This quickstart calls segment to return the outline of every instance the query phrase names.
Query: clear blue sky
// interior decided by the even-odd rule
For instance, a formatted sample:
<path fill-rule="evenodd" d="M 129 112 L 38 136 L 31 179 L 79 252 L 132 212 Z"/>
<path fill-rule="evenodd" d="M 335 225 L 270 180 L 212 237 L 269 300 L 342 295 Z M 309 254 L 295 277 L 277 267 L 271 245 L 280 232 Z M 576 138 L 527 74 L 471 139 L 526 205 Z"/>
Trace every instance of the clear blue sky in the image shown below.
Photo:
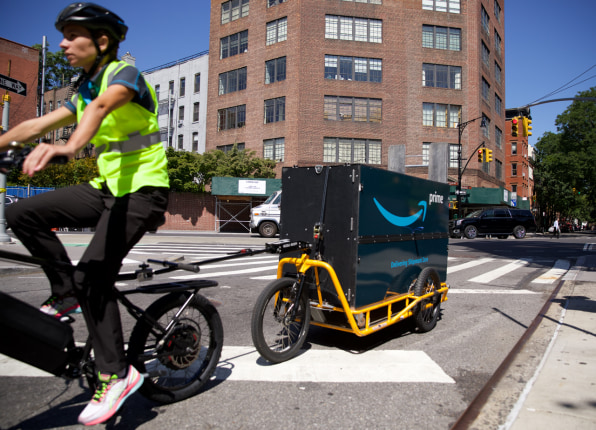
<path fill-rule="evenodd" d="M 593 22 L 596 15 L 596 0 L 521 0 L 500 0 L 504 2 L 505 17 L 506 87 L 505 104 L 508 109 L 525 105 L 543 97 L 567 83 L 596 64 L 596 27 Z M 129 26 L 128 38 L 121 44 L 121 54 L 129 51 L 136 58 L 137 66 L 143 71 L 208 49 L 210 0 L 172 0 L 168 1 L 146 0 L 97 0 L 97 2 L 119 14 Z M 61 38 L 53 25 L 58 12 L 70 1 L 42 0 L 2 0 L 2 22 L 0 36 L 25 45 L 41 44 L 43 35 L 47 36 L 51 52 L 58 51 Z M 533 125 L 533 136 L 529 139 L 532 145 L 546 131 L 556 132 L 555 122 L 556 116 L 564 111 L 571 102 L 558 102 L 532 107 Z M 590 78 L 580 84 L 550 97 L 548 99 L 571 97 L 596 85 L 596 66 L 571 84 Z M 0 73 L 6 73 L 0 64 Z"/>

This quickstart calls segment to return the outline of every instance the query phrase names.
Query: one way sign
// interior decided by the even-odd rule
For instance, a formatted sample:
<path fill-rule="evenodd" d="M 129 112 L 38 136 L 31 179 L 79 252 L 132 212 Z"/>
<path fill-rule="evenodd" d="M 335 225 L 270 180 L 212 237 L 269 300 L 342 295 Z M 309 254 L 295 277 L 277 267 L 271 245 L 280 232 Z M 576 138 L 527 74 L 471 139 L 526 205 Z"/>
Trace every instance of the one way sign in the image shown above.
<path fill-rule="evenodd" d="M 25 83 L 18 81 L 14 79 L 0 74 L 0 88 L 11 91 L 23 96 L 26 96 L 26 92 L 27 88 Z"/>

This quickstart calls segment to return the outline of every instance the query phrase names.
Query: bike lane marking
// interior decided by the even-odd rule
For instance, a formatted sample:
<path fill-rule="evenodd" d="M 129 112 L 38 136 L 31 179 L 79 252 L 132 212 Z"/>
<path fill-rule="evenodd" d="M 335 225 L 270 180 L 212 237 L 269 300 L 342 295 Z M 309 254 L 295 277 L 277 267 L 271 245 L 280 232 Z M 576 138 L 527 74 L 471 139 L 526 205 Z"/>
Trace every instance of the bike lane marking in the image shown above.
<path fill-rule="evenodd" d="M 323 350 L 304 350 L 297 356 L 285 362 L 273 365 L 262 359 L 254 347 L 231 347 L 223 347 L 222 355 L 215 375 L 216 379 L 236 381 L 285 382 L 372 383 L 376 382 L 403 383 L 409 382 L 444 383 L 456 383 L 445 371 L 424 352 L 416 350 L 373 350 L 357 354 L 335 349 Z"/>

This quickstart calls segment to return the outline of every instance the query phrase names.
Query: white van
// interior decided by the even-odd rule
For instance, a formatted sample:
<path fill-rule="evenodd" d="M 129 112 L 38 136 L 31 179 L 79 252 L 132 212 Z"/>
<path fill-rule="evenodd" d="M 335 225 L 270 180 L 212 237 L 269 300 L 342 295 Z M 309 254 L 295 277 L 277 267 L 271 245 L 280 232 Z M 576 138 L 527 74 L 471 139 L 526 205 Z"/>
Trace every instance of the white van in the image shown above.
<path fill-rule="evenodd" d="M 281 190 L 274 193 L 262 204 L 253 208 L 251 214 L 250 229 L 258 229 L 259 234 L 263 237 L 269 238 L 274 236 L 279 232 L 280 218 Z"/>

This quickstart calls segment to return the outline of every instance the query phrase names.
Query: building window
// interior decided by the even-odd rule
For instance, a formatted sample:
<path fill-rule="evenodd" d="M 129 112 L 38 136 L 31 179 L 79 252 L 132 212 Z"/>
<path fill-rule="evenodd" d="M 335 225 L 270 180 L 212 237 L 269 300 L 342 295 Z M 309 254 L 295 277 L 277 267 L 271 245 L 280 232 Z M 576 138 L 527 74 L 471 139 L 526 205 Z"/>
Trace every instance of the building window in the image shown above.
<path fill-rule="evenodd" d="M 194 93 L 196 93 L 200 92 L 200 78 L 201 74 L 200 73 L 196 73 L 194 77 Z"/>
<path fill-rule="evenodd" d="M 381 164 L 381 140 L 341 138 L 332 138 L 328 137 L 324 139 L 324 162 L 333 163 L 354 163 Z"/>
<path fill-rule="evenodd" d="M 382 60 L 370 58 L 352 57 L 325 55 L 325 79 L 350 80 L 368 82 L 382 82 Z"/>
<path fill-rule="evenodd" d="M 221 151 L 225 153 L 232 151 L 235 146 L 238 151 L 241 151 L 245 149 L 245 143 L 235 143 L 233 144 L 232 144 L 217 146 L 216 149 Z"/>
<path fill-rule="evenodd" d="M 483 29 L 487 36 L 490 36 L 490 20 L 489 16 L 487 12 L 483 6 L 481 6 L 481 24 Z"/>
<path fill-rule="evenodd" d="M 455 13 L 459 14 L 461 8 L 460 4 L 461 0 L 422 0 L 422 10 L 431 10 L 440 12 L 444 12 Z"/>
<path fill-rule="evenodd" d="M 178 136 L 178 141 L 177 148 L 178 150 L 182 150 L 183 148 L 183 136 L 184 135 L 180 134 Z"/>
<path fill-rule="evenodd" d="M 444 50 L 461 51 L 461 29 L 427 25 L 422 25 L 422 47 L 427 48 L 440 49 Z"/>
<path fill-rule="evenodd" d="M 461 114 L 461 105 L 454 105 L 434 103 L 423 103 L 423 125 L 426 126 L 456 128 L 460 120 Z"/>
<path fill-rule="evenodd" d="M 267 23 L 266 28 L 266 45 L 270 45 L 287 40 L 287 17 L 285 17 L 280 19 Z"/>
<path fill-rule="evenodd" d="M 490 97 L 490 85 L 483 76 L 481 86 L 482 97 L 483 97 L 485 101 L 489 101 Z"/>
<path fill-rule="evenodd" d="M 249 12 L 249 0 L 232 0 L 222 3 L 221 8 L 221 24 L 225 24 L 238 19 L 244 17 L 248 16 Z"/>
<path fill-rule="evenodd" d="M 495 82 L 499 83 L 500 85 L 502 82 L 502 70 L 498 63 L 496 61 L 494 71 Z"/>
<path fill-rule="evenodd" d="M 511 166 L 511 170 L 512 168 L 511 173 L 512 171 L 511 175 L 514 177 L 518 176 L 517 175 L 517 163 L 512 163 Z"/>
<path fill-rule="evenodd" d="M 511 145 L 511 155 L 517 155 L 517 144 L 516 142 L 512 142 Z"/>
<path fill-rule="evenodd" d="M 495 92 L 495 110 L 497 114 L 498 115 L 500 116 L 502 109 L 502 101 L 500 97 Z"/>
<path fill-rule="evenodd" d="M 267 0 L 267 7 L 272 7 L 278 5 L 287 1 L 288 0 Z"/>
<path fill-rule="evenodd" d="M 241 105 L 218 110 L 218 131 L 221 131 L 231 129 L 240 128 L 245 126 L 246 114 L 246 105 Z"/>
<path fill-rule="evenodd" d="M 240 53 L 245 53 L 248 48 L 248 30 L 244 30 L 244 31 L 227 36 L 220 39 L 220 58 L 222 59 L 237 55 Z"/>
<path fill-rule="evenodd" d="M 265 84 L 270 84 L 275 82 L 282 81 L 286 79 L 286 57 L 281 57 L 276 59 L 270 60 L 265 62 Z"/>
<path fill-rule="evenodd" d="M 185 77 L 181 77 L 179 83 L 179 97 L 184 97 L 185 95 Z"/>
<path fill-rule="evenodd" d="M 459 145 L 457 144 L 450 144 L 449 147 L 449 168 L 457 168 L 459 167 L 459 163 L 458 159 L 459 155 Z"/>
<path fill-rule="evenodd" d="M 246 89 L 247 81 L 247 68 L 246 67 L 234 70 L 223 73 L 219 75 L 219 95 L 221 95 L 243 90 Z"/>
<path fill-rule="evenodd" d="M 488 139 L 490 139 L 490 123 L 491 123 L 490 119 L 483 114 L 482 116 L 482 120 L 485 124 L 486 125 L 485 127 L 481 127 L 482 129 L 483 135 Z"/>
<path fill-rule="evenodd" d="M 157 84 L 154 89 L 155 91 L 156 97 L 156 99 L 159 103 L 160 91 L 160 86 L 161 85 Z"/>
<path fill-rule="evenodd" d="M 198 132 L 193 132 L 192 135 L 192 152 L 198 152 Z"/>
<path fill-rule="evenodd" d="M 374 19 L 326 15 L 325 20 L 325 38 L 330 39 L 334 39 L 366 42 L 375 43 L 382 43 L 382 21 Z"/>
<path fill-rule="evenodd" d="M 281 137 L 281 138 L 268 139 L 263 141 L 263 157 L 266 159 L 274 160 L 278 162 L 283 162 L 285 155 L 285 138 Z"/>
<path fill-rule="evenodd" d="M 272 99 L 265 100 L 264 107 L 264 122 L 265 124 L 282 121 L 285 121 L 285 97 L 281 97 Z"/>
<path fill-rule="evenodd" d="M 427 166 L 429 165 L 430 153 L 430 149 L 431 143 L 429 142 L 424 142 L 422 145 L 422 165 Z"/>
<path fill-rule="evenodd" d="M 174 81 L 169 81 L 169 86 L 168 91 L 170 96 L 173 96 L 174 94 Z"/>
<path fill-rule="evenodd" d="M 495 126 L 495 143 L 498 148 L 502 148 L 503 138 L 503 133 L 501 129 Z"/>
<path fill-rule="evenodd" d="M 179 121 L 183 121 L 184 119 L 184 106 L 179 106 L 178 119 Z"/>
<path fill-rule="evenodd" d="M 495 29 L 494 36 L 494 45 L 497 55 L 501 56 L 502 52 L 502 40 L 498 32 Z"/>
<path fill-rule="evenodd" d="M 486 66 L 489 66 L 490 56 L 490 51 L 483 41 L 482 44 L 482 60 Z"/>
<path fill-rule="evenodd" d="M 461 80 L 462 82 L 461 72 L 462 68 L 458 66 L 452 66 L 423 63 L 423 69 L 422 82 L 425 87 L 449 88 L 452 89 L 461 89 Z"/>
<path fill-rule="evenodd" d="M 495 175 L 497 179 L 502 180 L 503 178 L 503 165 L 501 161 L 499 160 L 495 160 Z"/>
<path fill-rule="evenodd" d="M 501 22 L 501 8 L 497 0 L 495 0 L 494 3 L 494 14 L 498 22 Z"/>
<path fill-rule="evenodd" d="M 193 122 L 198 122 L 199 120 L 199 102 L 195 102 L 193 105 Z"/>
<path fill-rule="evenodd" d="M 331 96 L 324 96 L 324 119 L 338 121 L 365 122 L 372 122 L 379 123 L 382 119 L 382 99 L 376 99 Z"/>

